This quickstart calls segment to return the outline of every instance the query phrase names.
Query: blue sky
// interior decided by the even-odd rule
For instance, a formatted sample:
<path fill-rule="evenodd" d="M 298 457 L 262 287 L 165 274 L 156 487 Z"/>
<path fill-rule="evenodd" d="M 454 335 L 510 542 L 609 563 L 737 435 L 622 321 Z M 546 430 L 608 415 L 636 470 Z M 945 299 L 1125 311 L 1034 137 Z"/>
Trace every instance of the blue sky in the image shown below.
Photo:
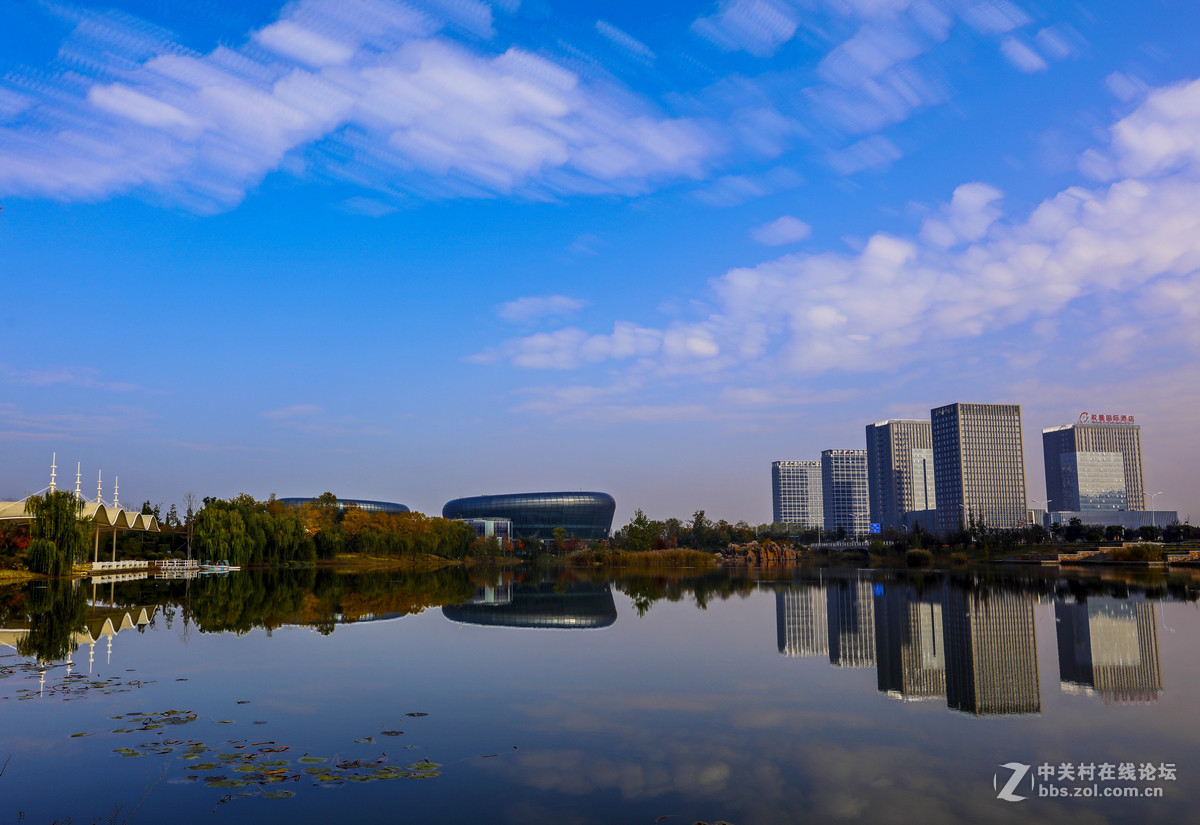
<path fill-rule="evenodd" d="M 0 497 L 41 488 L 52 451 L 71 479 L 79 461 L 90 493 L 98 471 L 121 478 L 121 502 L 180 501 L 184 495 L 319 494 L 398 500 L 431 513 L 456 495 L 540 489 L 603 489 L 617 496 L 620 523 L 639 505 L 651 514 L 769 520 L 769 462 L 863 444 L 863 425 L 959 400 L 1022 403 L 1030 496 L 1042 497 L 1040 430 L 1091 412 L 1134 414 L 1142 425 L 1148 488 L 1161 506 L 1200 516 L 1195 409 L 1200 402 L 1200 55 L 1194 47 L 1200 11 L 1193 2 L 1009 2 L 1005 0 L 742 0 L 674 4 L 349 0 L 126 3 L 19 3 L 0 6 L 0 433 Z"/>

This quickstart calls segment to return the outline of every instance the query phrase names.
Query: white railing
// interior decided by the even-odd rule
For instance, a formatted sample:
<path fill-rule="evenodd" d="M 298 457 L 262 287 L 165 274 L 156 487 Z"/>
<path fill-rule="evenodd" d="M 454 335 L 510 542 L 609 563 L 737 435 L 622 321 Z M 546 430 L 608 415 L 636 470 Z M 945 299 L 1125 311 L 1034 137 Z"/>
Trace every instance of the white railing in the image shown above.
<path fill-rule="evenodd" d="M 150 568 L 153 564 L 148 560 L 121 560 L 119 561 L 99 561 L 95 562 L 90 566 L 93 572 L 99 571 L 120 570 L 144 570 Z"/>

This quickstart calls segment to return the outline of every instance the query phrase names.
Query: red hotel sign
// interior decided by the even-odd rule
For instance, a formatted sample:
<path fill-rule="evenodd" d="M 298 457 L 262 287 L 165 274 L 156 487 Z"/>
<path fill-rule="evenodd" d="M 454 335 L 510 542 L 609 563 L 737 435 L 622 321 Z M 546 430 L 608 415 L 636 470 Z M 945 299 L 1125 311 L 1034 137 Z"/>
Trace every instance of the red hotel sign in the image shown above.
<path fill-rule="evenodd" d="M 1079 424 L 1085 424 L 1089 423 L 1098 424 L 1135 424 L 1135 419 L 1133 415 L 1121 415 L 1099 414 L 1084 412 L 1079 415 Z"/>

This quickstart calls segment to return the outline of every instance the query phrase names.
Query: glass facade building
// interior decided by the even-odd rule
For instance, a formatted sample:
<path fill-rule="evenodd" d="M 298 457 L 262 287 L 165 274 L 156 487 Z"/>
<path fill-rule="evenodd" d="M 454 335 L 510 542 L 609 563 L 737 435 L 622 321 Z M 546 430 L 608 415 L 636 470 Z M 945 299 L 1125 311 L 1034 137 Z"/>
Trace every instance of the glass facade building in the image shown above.
<path fill-rule="evenodd" d="M 784 524 L 799 524 L 813 528 L 824 527 L 823 496 L 820 461 L 783 460 L 773 462 L 771 469 L 773 522 Z"/>
<path fill-rule="evenodd" d="M 870 505 L 870 521 L 883 527 L 898 529 L 906 525 L 906 513 L 936 509 L 931 424 L 928 420 L 888 420 L 866 426 L 868 481 Z"/>
<path fill-rule="evenodd" d="M 821 467 L 824 517 L 824 529 L 831 532 L 843 527 L 848 535 L 855 536 L 867 534 L 869 526 L 869 509 L 867 455 L 865 450 L 836 449 L 823 451 L 821 455 Z"/>
<path fill-rule="evenodd" d="M 1011 529 L 1024 526 L 1028 518 L 1025 479 L 1021 407 L 1014 404 L 973 404 L 959 403 L 931 409 L 931 425 L 935 471 L 937 530 L 943 536 L 967 527 L 972 519 L 990 528 Z"/>
<path fill-rule="evenodd" d="M 562 527 L 574 538 L 586 540 L 606 540 L 609 536 L 616 505 L 614 498 L 609 494 L 597 492 L 545 492 L 490 495 L 461 498 L 450 501 L 443 508 L 442 517 L 454 519 L 510 519 L 514 538 L 534 538 L 552 540 L 554 528 Z"/>
<path fill-rule="evenodd" d="M 1042 430 L 1043 450 L 1046 482 L 1051 511 L 1126 510 L 1144 510 L 1146 506 L 1139 425 L 1126 423 L 1080 424 Z"/>
<path fill-rule="evenodd" d="M 481 538 L 489 538 L 494 537 L 502 540 L 511 541 L 513 537 L 513 528 L 511 520 L 504 518 L 470 518 L 461 520 L 475 530 L 477 536 Z"/>
<path fill-rule="evenodd" d="M 338 498 L 338 504 L 341 509 L 346 509 L 351 507 L 370 512 L 392 513 L 393 514 L 409 512 L 409 508 L 402 504 L 391 502 L 355 499 L 344 499 Z M 292 497 L 276 499 L 281 503 L 288 506 L 296 507 L 315 502 L 316 498 Z"/>

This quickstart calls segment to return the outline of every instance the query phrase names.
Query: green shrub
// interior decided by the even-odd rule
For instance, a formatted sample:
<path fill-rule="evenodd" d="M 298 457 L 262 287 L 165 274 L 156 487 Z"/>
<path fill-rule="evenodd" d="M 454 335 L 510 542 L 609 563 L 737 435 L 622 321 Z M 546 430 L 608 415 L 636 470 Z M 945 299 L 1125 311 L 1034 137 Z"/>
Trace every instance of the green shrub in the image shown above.
<path fill-rule="evenodd" d="M 1152 544 L 1138 544 L 1129 547 L 1117 548 L 1107 551 L 1109 559 L 1115 561 L 1163 561 L 1163 548 Z"/>
<path fill-rule="evenodd" d="M 926 567 L 931 565 L 932 561 L 932 554 L 927 550 L 920 548 L 914 548 L 908 550 L 905 555 L 905 559 L 907 567 Z"/>

